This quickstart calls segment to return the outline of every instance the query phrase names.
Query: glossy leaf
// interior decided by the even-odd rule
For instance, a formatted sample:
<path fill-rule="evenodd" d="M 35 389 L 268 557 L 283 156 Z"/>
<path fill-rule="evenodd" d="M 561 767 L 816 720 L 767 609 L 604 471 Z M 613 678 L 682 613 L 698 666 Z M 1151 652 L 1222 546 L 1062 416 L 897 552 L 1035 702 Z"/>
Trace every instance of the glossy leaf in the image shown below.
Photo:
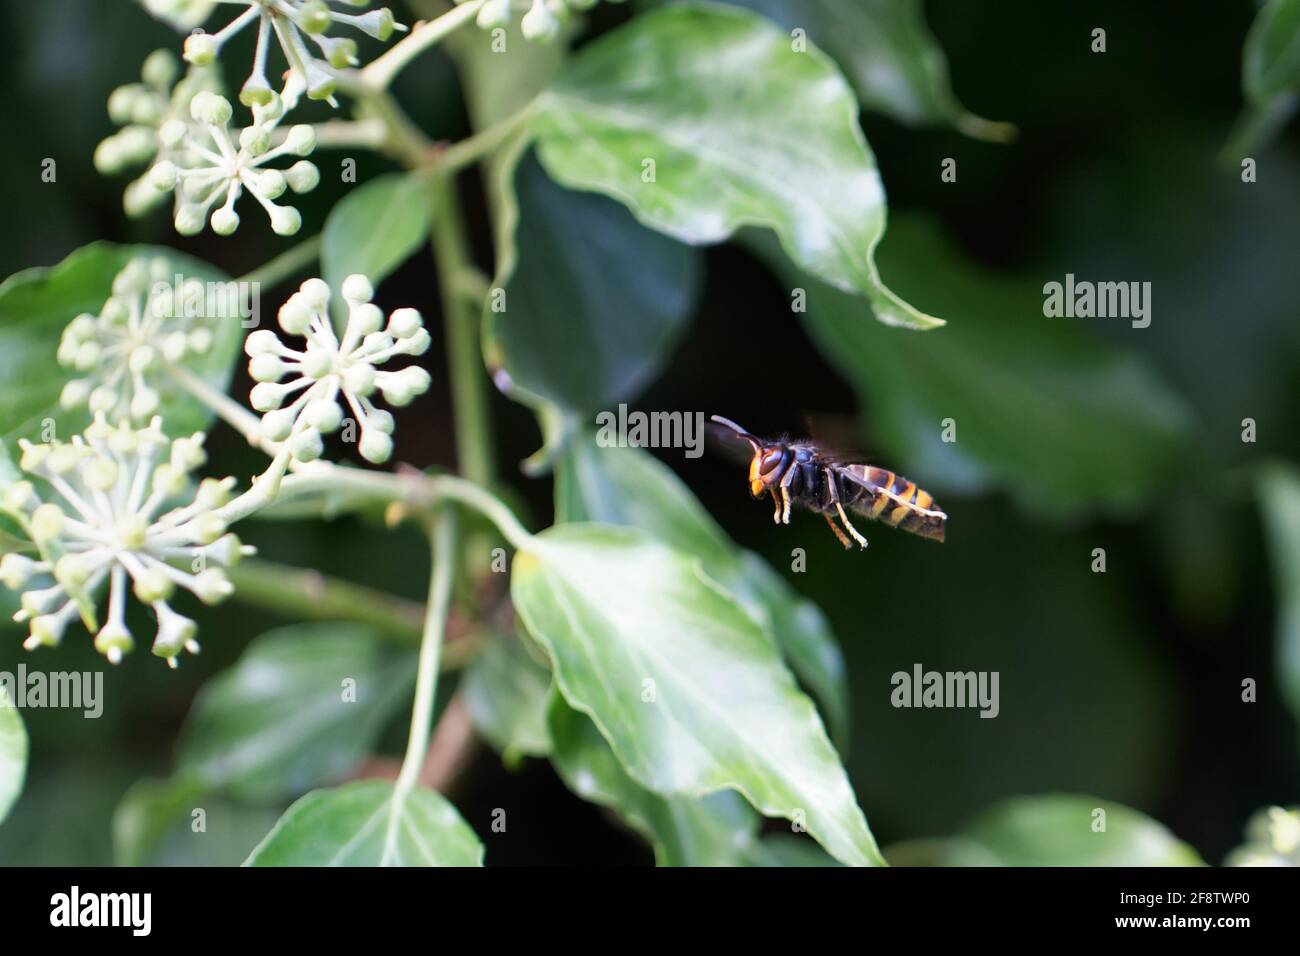
<path fill-rule="evenodd" d="M 1274 465 L 1263 471 L 1259 480 L 1260 507 L 1265 517 L 1263 523 L 1270 547 L 1273 578 L 1278 607 L 1278 616 L 1275 655 L 1279 688 L 1296 718 L 1300 721 L 1300 473 L 1292 466 Z"/>
<path fill-rule="evenodd" d="M 740 796 L 732 791 L 723 791 L 698 798 L 660 796 L 642 786 L 630 777 L 590 719 L 567 705 L 559 693 L 552 696 L 548 713 L 548 726 L 554 745 L 550 762 L 571 790 L 582 798 L 614 810 L 623 821 L 651 842 L 659 866 L 707 866 L 740 865 L 744 848 L 756 840 L 758 818 Z"/>
<path fill-rule="evenodd" d="M 4 820 L 22 790 L 26 772 L 28 739 L 18 708 L 10 698 L 4 686 L 0 684 L 0 821 Z"/>
<path fill-rule="evenodd" d="M 1099 343 L 1076 319 L 1043 317 L 1043 295 L 1037 284 L 991 276 L 962 259 L 930 226 L 906 219 L 895 224 L 897 256 L 889 259 L 902 285 L 927 291 L 954 320 L 947 328 L 920 338 L 868 323 L 860 302 L 783 265 L 773 249 L 768 257 L 790 286 L 807 289 L 807 310 L 799 316 L 820 351 L 858 391 L 871 424 L 877 460 L 917 481 L 934 494 L 953 488 L 969 491 L 998 487 L 1037 510 L 1058 511 L 1088 507 L 1130 508 L 1160 488 L 1169 477 L 1183 447 L 1189 421 L 1185 405 L 1137 358 Z M 944 440 L 947 426 L 954 440 Z"/>
<path fill-rule="evenodd" d="M 746 224 L 772 228 L 792 260 L 840 289 L 865 294 L 881 322 L 923 329 L 942 323 L 896 297 L 880 280 L 873 254 L 885 231 L 886 202 L 874 159 L 857 124 L 857 102 L 837 66 L 818 49 L 796 53 L 783 30 L 753 13 L 729 7 L 671 7 L 643 15 L 582 49 L 539 101 L 536 120 L 539 156 L 550 175 L 568 187 L 605 193 L 625 203 L 642 222 L 690 244 L 721 242 Z"/>
<path fill-rule="evenodd" d="M 987 810 L 951 844 L 944 858 L 945 865 L 1005 866 L 1199 866 L 1204 864 L 1195 850 L 1175 837 L 1165 826 L 1130 808 L 1087 796 L 1055 794 L 1008 799 Z"/>
<path fill-rule="evenodd" d="M 390 651 L 375 634 L 360 626 L 308 624 L 274 630 L 253 641 L 235 666 L 210 680 L 199 693 L 183 731 L 177 773 L 195 777 L 204 787 L 221 789 L 250 800 L 266 801 L 303 792 L 314 785 L 339 779 L 368 752 L 388 719 L 407 696 L 414 671 L 411 655 Z"/>
<path fill-rule="evenodd" d="M 528 630 L 548 650 L 557 687 L 571 706 L 591 717 L 633 779 L 660 795 L 697 797 L 724 789 L 737 789 L 763 814 L 797 820 L 838 859 L 860 865 L 882 862 L 844 771 L 810 700 L 797 688 L 774 643 L 730 596 L 700 571 L 697 561 L 636 529 L 581 524 L 556 526 L 534 537 L 515 555 L 511 597 Z"/>
<path fill-rule="evenodd" d="M 848 702 L 844 661 L 838 645 L 818 607 L 802 597 L 758 555 L 738 549 L 674 472 L 641 448 L 599 447 L 589 435 L 574 435 L 556 466 L 556 512 L 558 522 L 584 521 L 641 527 L 668 545 L 699 558 L 705 571 L 730 592 L 765 632 L 774 637 L 793 670 L 820 701 L 837 744 L 844 751 L 848 732 Z"/>
<path fill-rule="evenodd" d="M 58 402 L 65 383 L 77 374 L 57 364 L 55 356 L 64 328 L 80 313 L 98 314 L 111 292 L 114 276 L 136 256 L 162 257 L 170 261 L 176 274 L 205 281 L 228 282 L 228 278 L 209 265 L 165 247 L 123 246 L 102 242 L 82 247 L 55 266 L 26 269 L 0 283 L 0 439 L 37 438 L 47 419 L 54 422 L 56 434 L 65 438 L 81 430 L 91 420 L 85 408 L 64 411 Z M 244 331 L 238 314 L 218 323 L 211 349 L 188 367 L 214 388 L 224 393 L 242 346 Z M 213 416 L 208 408 L 160 378 L 158 386 L 162 401 L 160 408 L 170 434 L 178 435 L 204 428 Z"/>
<path fill-rule="evenodd" d="M 463 675 L 461 687 L 469 713 L 477 730 L 501 753 L 507 764 L 517 763 L 522 756 L 545 756 L 551 748 L 546 725 L 546 706 L 550 688 L 550 673 L 532 658 L 520 640 L 494 635 L 473 659 Z"/>
<path fill-rule="evenodd" d="M 530 153 L 521 156 L 512 174 L 516 207 L 507 210 L 500 234 L 499 270 L 484 315 L 485 356 L 497 382 L 506 392 L 545 399 L 579 418 L 636 395 L 659 371 L 693 311 L 700 281 L 700 252 L 643 227 L 620 204 L 601 196 L 567 190 L 553 183 Z"/>
<path fill-rule="evenodd" d="M 435 792 L 419 786 L 404 796 L 397 795 L 393 784 L 382 781 L 358 781 L 334 788 L 313 791 L 295 802 L 245 862 L 251 866 L 476 866 L 482 863 L 483 845 L 451 804 Z"/>
<path fill-rule="evenodd" d="M 427 185 L 417 176 L 405 174 L 388 174 L 371 179 L 353 188 L 333 208 L 325 222 L 321 250 L 322 276 L 336 291 L 347 276 L 357 273 L 367 276 L 375 286 L 400 266 L 427 238 L 433 206 Z"/>
<path fill-rule="evenodd" d="M 1015 135 L 1011 124 L 992 122 L 967 112 L 952 91 L 945 54 L 925 24 L 921 0 L 722 0 L 727 3 L 754 10 L 790 30 L 802 29 L 808 39 L 836 60 L 855 89 L 861 106 L 912 125 L 950 125 L 973 137 L 1003 142 Z"/>

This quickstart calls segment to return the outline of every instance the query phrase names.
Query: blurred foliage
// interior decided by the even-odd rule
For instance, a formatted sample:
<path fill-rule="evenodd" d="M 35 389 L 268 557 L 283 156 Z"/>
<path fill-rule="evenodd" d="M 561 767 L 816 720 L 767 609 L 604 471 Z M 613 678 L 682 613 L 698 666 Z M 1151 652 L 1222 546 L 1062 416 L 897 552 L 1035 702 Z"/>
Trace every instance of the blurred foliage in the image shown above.
<path fill-rule="evenodd" d="M 895 5 L 736 0 L 788 27 L 801 18 L 852 83 L 894 218 L 877 256 L 892 289 L 948 326 L 919 334 L 870 322 L 866 305 L 739 245 L 698 252 L 650 233 L 611 200 L 558 188 L 530 155 L 522 159 L 518 264 L 508 286 L 513 308 L 494 340 L 514 381 L 580 417 L 613 402 L 727 414 L 760 432 L 805 432 L 804 411 L 853 415 L 874 459 L 923 483 L 953 516 L 943 547 L 875 529 L 868 553 L 847 555 L 814 517 L 774 529 L 767 506 L 749 502 L 740 465 L 637 454 L 636 496 L 618 481 L 623 462 L 574 440 L 556 460 L 556 512 L 573 504 L 572 474 L 586 470 L 584 513 L 689 541 L 701 554 L 746 562 L 743 576 L 810 598 L 825 615 L 815 631 L 838 635 L 851 696 L 848 771 L 875 835 L 916 862 L 1211 862 L 1224 859 L 1259 806 L 1294 803 L 1300 786 L 1296 724 L 1296 454 L 1300 432 L 1300 333 L 1295 326 L 1294 223 L 1300 188 L 1294 125 L 1296 2 L 1270 0 L 1252 26 L 1253 6 L 1186 5 L 1175 18 L 1155 4 L 969 4 L 946 0 Z M 292 795 L 287 786 L 265 807 L 208 791 L 205 839 L 189 827 L 189 777 L 167 777 L 188 709 L 202 722 L 223 670 L 280 617 L 234 606 L 202 612 L 205 655 L 174 675 L 142 655 L 105 674 L 105 716 L 94 722 L 60 710 L 24 712 L 31 752 L 27 786 L 0 832 L 0 863 L 97 863 L 122 862 L 239 862 Z M 0 158 L 10 221 L 38 225 L 0 234 L 0 275 L 55 262 L 92 239 L 169 244 L 240 275 L 290 245 L 264 232 L 177 240 L 164 217 L 125 221 L 117 183 L 92 172 L 89 144 L 111 131 L 103 101 L 152 48 L 176 41 L 162 25 L 113 5 L 54 0 L 5 7 L 0 62 L 17 129 Z M 614 802 L 665 862 L 709 846 L 719 818 L 751 835 L 747 862 L 826 862 L 812 842 L 748 830 L 753 814 L 724 793 L 680 835 L 677 810 L 630 779 L 586 715 L 529 696 L 530 709 L 493 735 L 496 746 L 531 754 L 562 739 L 554 773 L 527 760 L 510 775 L 482 761 L 455 801 L 496 862 L 645 861 L 645 852 L 598 814 L 575 810 L 569 787 L 599 804 Z M 345 518 L 332 524 L 262 524 L 248 533 L 268 557 L 421 596 L 425 570 L 421 542 Z M 888 675 L 919 662 L 929 669 L 1000 671 L 1003 709 L 995 721 L 963 711 L 893 709 Z M 1067 274 L 1153 283 L 1153 324 L 1042 317 L 1041 287 Z M 432 55 L 413 67 L 396 90 L 430 136 L 459 138 L 468 128 L 449 61 Z M 308 233 L 345 217 L 390 216 L 395 207 L 327 177 L 302 208 Z M 413 465 L 452 464 L 446 394 L 406 427 Z M 384 295 L 435 313 L 430 266 L 419 254 L 391 274 Z M 498 398 L 502 460 L 518 460 L 538 446 L 527 414 Z M 1286 854 L 1291 830 L 1266 813 L 1233 863 Z M 897 29 L 859 43 L 841 22 L 878 6 L 896 14 Z M 656 488 L 710 521 L 683 532 L 662 519 Z M 514 481 L 543 527 L 553 504 L 548 481 Z M 951 87 L 978 112 L 1012 121 L 1021 135 L 1011 146 L 975 141 L 1007 132 L 960 107 Z M 0 671 L 26 661 L 16 628 L 1 624 Z M 383 271 L 422 241 L 422 230 L 394 228 Z M 503 88 L 467 108 L 481 127 L 518 91 Z M 93 650 L 69 640 L 57 667 L 99 669 Z M 298 812 L 363 813 L 386 793 L 340 807 L 318 796 Z M 489 262 L 488 210 L 469 207 L 479 254 Z M 607 361 L 587 366 L 569 337 L 595 336 Z M 376 184 L 392 164 L 363 154 L 357 181 Z M 1241 108 L 1243 81 L 1248 110 L 1229 146 L 1230 167 L 1215 160 Z M 833 694 L 799 672 L 834 727 Z M 1102 24 L 1110 36 L 1106 55 L 1089 53 L 1089 31 Z M 509 838 L 489 830 L 494 807 L 513 814 Z M 809 312 L 791 316 L 792 287 L 809 289 Z M 1245 143 L 1259 166 L 1256 182 L 1241 181 Z M 58 184 L 39 183 L 40 162 L 57 159 Z M 238 455 L 237 442 L 213 433 L 214 454 Z M 957 444 L 938 440 L 943 417 L 957 420 Z M 219 681 L 247 680 L 252 653 Z M 488 71 L 492 58 L 457 49 L 458 58 Z M 794 547 L 806 549 L 807 573 L 790 571 Z M 1105 836 L 1090 829 L 1096 807 L 1108 810 Z M 957 182 L 940 180 L 943 159 L 957 159 Z M 592 33 L 627 15 L 599 10 Z M 573 233 L 586 238 L 579 257 L 563 254 Z M 1258 702 L 1242 702 L 1244 679 L 1257 682 Z M 1092 572 L 1094 549 L 1106 549 L 1106 573 Z M 631 248 L 636 270 L 612 273 Z M 295 776 L 294 793 L 325 780 Z M 503 676 L 476 669 L 470 684 Z"/>

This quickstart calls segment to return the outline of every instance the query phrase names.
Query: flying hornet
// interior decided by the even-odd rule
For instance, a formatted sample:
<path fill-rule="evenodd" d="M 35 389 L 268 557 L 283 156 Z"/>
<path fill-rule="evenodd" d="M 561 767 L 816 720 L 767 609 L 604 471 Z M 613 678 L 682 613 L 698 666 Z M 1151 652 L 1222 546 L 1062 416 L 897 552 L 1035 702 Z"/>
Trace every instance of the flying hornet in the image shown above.
<path fill-rule="evenodd" d="M 755 499 L 769 492 L 775 505 L 774 523 L 789 525 L 792 504 L 822 514 L 842 545 L 851 549 L 853 540 L 864 549 L 869 543 L 850 521 L 845 509 L 920 536 L 943 542 L 947 517 L 928 493 L 892 471 L 874 466 L 843 461 L 825 452 L 814 441 L 762 440 L 726 418 L 715 415 L 710 418 L 748 442 L 754 451 L 749 468 L 749 487 Z"/>

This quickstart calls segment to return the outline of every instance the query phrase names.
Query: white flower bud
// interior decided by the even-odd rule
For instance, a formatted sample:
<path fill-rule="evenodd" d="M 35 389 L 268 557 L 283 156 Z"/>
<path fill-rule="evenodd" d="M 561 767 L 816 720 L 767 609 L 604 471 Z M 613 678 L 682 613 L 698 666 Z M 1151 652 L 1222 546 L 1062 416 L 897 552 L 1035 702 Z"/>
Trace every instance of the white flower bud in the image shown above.
<path fill-rule="evenodd" d="M 183 56 L 186 61 L 197 66 L 209 65 L 215 61 L 219 48 L 219 44 L 211 35 L 204 33 L 196 33 L 188 36 L 183 44 Z"/>
<path fill-rule="evenodd" d="M 385 432 L 373 429 L 367 429 L 362 435 L 359 445 L 360 454 L 367 460 L 374 464 L 382 464 L 388 461 L 392 454 L 393 444 L 391 437 Z"/>
<path fill-rule="evenodd" d="M 284 174 L 290 188 L 297 194 L 302 194 L 312 191 L 319 183 L 321 177 L 318 169 L 312 162 L 301 160 L 288 169 Z"/>
<path fill-rule="evenodd" d="M 234 593 L 234 587 L 224 572 L 216 568 L 208 568 L 197 575 L 191 584 L 192 591 L 206 604 L 212 605 L 220 602 Z"/>
<path fill-rule="evenodd" d="M 297 432 L 288 440 L 288 447 L 293 458 L 305 462 L 315 461 L 323 453 L 323 440 L 320 432 L 313 428 L 308 428 Z"/>
<path fill-rule="evenodd" d="M 171 191 L 176 185 L 178 174 L 176 166 L 171 161 L 163 160 L 151 167 L 147 174 L 148 180 L 153 187 L 161 192 Z"/>
<path fill-rule="evenodd" d="M 66 516 L 58 505 L 51 503 L 45 503 L 38 506 L 33 513 L 30 520 L 33 539 L 39 544 L 49 541 L 59 536 L 64 531 Z"/>
<path fill-rule="evenodd" d="M 300 336 L 305 335 L 309 327 L 313 314 L 324 311 L 325 306 L 315 307 L 311 299 L 300 292 L 290 296 L 281 307 L 277 314 L 278 323 L 285 332 L 291 335 Z"/>
<path fill-rule="evenodd" d="M 376 409 L 367 416 L 367 428 L 377 430 L 386 434 L 392 434 L 395 428 L 395 419 L 390 413 L 382 409 Z"/>
<path fill-rule="evenodd" d="M 345 300 L 351 303 L 368 303 L 373 299 L 374 291 L 372 284 L 365 275 L 357 273 L 350 275 L 344 279 L 340 289 Z"/>
<path fill-rule="evenodd" d="M 285 142 L 285 146 L 288 152 L 301 157 L 307 156 L 315 149 L 317 140 L 316 134 L 313 128 L 307 125 L 296 125 L 289 130 Z"/>
<path fill-rule="evenodd" d="M 278 357 L 266 352 L 253 356 L 249 364 L 249 373 L 251 378 L 258 382 L 277 382 L 283 377 L 286 371 L 284 362 Z"/>
<path fill-rule="evenodd" d="M 67 381 L 60 395 L 60 405 L 65 409 L 70 409 L 82 406 L 87 400 L 90 393 L 90 386 L 87 380 L 81 379 Z"/>
<path fill-rule="evenodd" d="M 336 401 L 320 399 L 309 403 L 305 409 L 304 416 L 309 425 L 323 433 L 332 433 L 340 427 L 342 420 L 342 411 Z"/>
<path fill-rule="evenodd" d="M 523 17 L 520 24 L 522 35 L 528 40 L 538 42 L 546 42 L 552 40 L 558 35 L 561 25 L 559 21 L 548 8 L 545 0 L 534 0 L 533 5 Z"/>
<path fill-rule="evenodd" d="M 254 125 L 243 128 L 239 134 L 240 147 L 253 156 L 258 156 L 268 151 L 271 147 L 271 131 L 263 126 Z"/>
<path fill-rule="evenodd" d="M 354 305 L 350 311 L 348 325 L 349 329 L 353 334 L 363 338 L 368 335 L 379 330 L 384 325 L 384 318 L 382 310 L 371 302 L 363 302 Z"/>
<path fill-rule="evenodd" d="M 375 386 L 375 370 L 371 365 L 364 363 L 350 365 L 343 372 L 343 386 L 344 390 L 358 397 L 366 397 L 373 393 Z"/>
<path fill-rule="evenodd" d="M 211 223 L 214 233 L 223 236 L 229 236 L 237 230 L 241 219 L 232 207 L 222 207 L 212 212 Z"/>
<path fill-rule="evenodd" d="M 178 233 L 182 235 L 196 235 L 202 231 L 205 223 L 205 212 L 202 206 L 192 203 L 187 203 L 180 206 L 175 212 L 174 225 Z"/>
<path fill-rule="evenodd" d="M 28 581 L 35 570 L 36 562 L 22 555 L 15 553 L 6 553 L 0 560 L 0 582 L 11 591 L 19 591 Z"/>
<path fill-rule="evenodd" d="M 331 294 L 328 284 L 319 278 L 312 278 L 303 282 L 300 287 L 299 292 L 303 297 L 303 301 L 308 304 L 313 311 L 323 314 L 329 302 Z"/>
<path fill-rule="evenodd" d="M 275 333 L 268 329 L 260 329 L 251 333 L 247 338 L 245 344 L 245 353 L 251 357 L 263 354 L 274 354 L 280 352 L 281 344 Z"/>
<path fill-rule="evenodd" d="M 134 642 L 132 636 L 125 626 L 119 622 L 110 621 L 99 631 L 94 640 L 94 648 L 103 655 L 113 664 L 118 664 L 124 655 L 130 652 L 134 647 Z"/>
<path fill-rule="evenodd" d="M 268 412 L 262 417 L 261 428 L 262 432 L 269 440 L 277 442 L 283 441 L 291 435 L 296 418 L 296 413 L 289 409 L 277 409 Z"/>
<path fill-rule="evenodd" d="M 172 580 L 159 570 L 147 568 L 135 577 L 133 590 L 137 598 L 145 604 L 153 604 L 157 602 L 165 601 L 173 594 L 174 586 Z"/>
<path fill-rule="evenodd" d="M 274 208 L 271 214 L 271 221 L 272 229 L 276 234 L 284 236 L 296 234 L 301 227 L 301 215 L 294 207 L 280 206 Z"/>
<path fill-rule="evenodd" d="M 233 115 L 233 108 L 229 101 L 220 95 L 205 90 L 196 94 L 190 105 L 190 111 L 193 118 L 197 121 L 210 126 L 223 127 L 229 123 Z"/>
<path fill-rule="evenodd" d="M 399 308 L 392 313 L 389 319 L 387 330 L 394 338 L 404 339 L 410 337 L 418 330 L 423 328 L 423 322 L 421 314 L 414 308 Z"/>

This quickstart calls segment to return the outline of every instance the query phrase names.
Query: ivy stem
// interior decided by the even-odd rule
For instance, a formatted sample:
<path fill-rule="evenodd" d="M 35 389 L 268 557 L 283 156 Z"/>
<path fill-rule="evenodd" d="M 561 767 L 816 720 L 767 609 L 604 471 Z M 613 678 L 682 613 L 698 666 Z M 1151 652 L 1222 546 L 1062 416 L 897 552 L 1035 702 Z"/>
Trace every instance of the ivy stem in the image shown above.
<path fill-rule="evenodd" d="M 436 18 L 416 25 L 408 35 L 360 71 L 363 81 L 375 89 L 385 90 L 400 71 L 422 52 L 435 45 L 448 35 L 476 17 L 485 0 L 468 0 Z"/>
<path fill-rule="evenodd" d="M 187 391 L 243 436 L 250 445 L 273 456 L 279 452 L 280 446 L 266 438 L 262 431 L 260 418 L 223 392 L 218 390 L 180 364 L 168 363 L 167 368 L 174 379 Z"/>
<path fill-rule="evenodd" d="M 449 511 L 439 514 L 433 521 L 432 534 L 430 588 L 419 658 L 416 686 L 408 744 L 395 787 L 386 845 L 393 845 L 393 829 L 399 822 L 398 808 L 417 784 L 428 746 L 443 642 L 450 602 L 456 545 L 456 515 Z"/>
<path fill-rule="evenodd" d="M 322 242 L 322 235 L 318 234 L 301 242 L 236 280 L 240 284 L 250 284 L 254 283 L 271 288 L 291 277 L 300 274 L 304 268 L 318 258 Z"/>
<path fill-rule="evenodd" d="M 373 627 L 380 636 L 408 646 L 422 639 L 425 605 L 309 569 L 292 568 L 261 559 L 245 559 L 227 571 L 235 589 L 235 600 L 294 618 L 330 621 L 349 621 Z M 440 670 L 447 672 L 463 667 L 476 652 L 480 643 L 463 622 L 458 633 L 449 622 Z"/>
<path fill-rule="evenodd" d="M 435 186 L 436 209 L 433 216 L 432 252 L 437 271 L 447 338 L 447 355 L 455 421 L 458 470 L 467 479 L 486 486 L 494 481 L 494 470 L 488 384 L 480 343 L 480 302 L 465 293 L 478 274 L 470 260 L 464 226 L 452 178 L 441 178 Z"/>

